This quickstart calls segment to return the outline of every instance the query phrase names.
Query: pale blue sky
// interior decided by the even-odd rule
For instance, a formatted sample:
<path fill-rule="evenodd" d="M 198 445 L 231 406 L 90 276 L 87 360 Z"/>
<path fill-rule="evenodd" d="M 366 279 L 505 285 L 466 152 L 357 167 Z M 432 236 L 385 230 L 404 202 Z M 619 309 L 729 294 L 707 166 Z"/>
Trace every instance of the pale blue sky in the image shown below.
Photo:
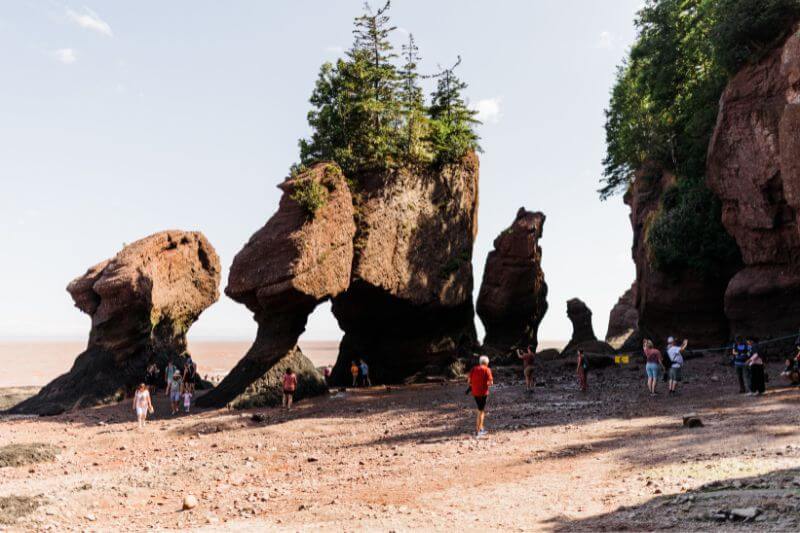
<path fill-rule="evenodd" d="M 307 133 L 308 99 L 321 62 L 333 59 L 351 43 L 351 19 L 360 13 L 361 0 L 311 1 L 70 1 L 5 1 L 0 12 L 0 264 L 0 337 L 86 337 L 90 320 L 74 308 L 64 286 L 94 263 L 116 254 L 122 244 L 166 228 L 202 230 L 219 252 L 225 270 L 244 243 L 277 209 L 278 185 L 297 155 L 297 139 Z M 493 238 L 510 223 L 521 205 L 548 215 L 541 244 L 550 308 L 540 328 L 540 339 L 566 339 L 572 330 L 565 313 L 567 298 L 580 297 L 593 309 L 596 333 L 604 335 L 610 307 L 634 279 L 628 211 L 619 197 L 601 204 L 596 193 L 604 149 L 603 113 L 616 68 L 634 38 L 633 17 L 643 0 L 464 1 L 395 0 L 391 11 L 395 25 L 416 35 L 426 72 L 463 56 L 459 74 L 469 84 L 469 101 L 483 111 L 479 233 L 475 249 L 476 292 Z M 224 297 L 195 324 L 191 337 L 253 337 L 255 325 L 248 310 Z M 304 339 L 338 339 L 339 329 L 325 306 L 313 314 Z"/>

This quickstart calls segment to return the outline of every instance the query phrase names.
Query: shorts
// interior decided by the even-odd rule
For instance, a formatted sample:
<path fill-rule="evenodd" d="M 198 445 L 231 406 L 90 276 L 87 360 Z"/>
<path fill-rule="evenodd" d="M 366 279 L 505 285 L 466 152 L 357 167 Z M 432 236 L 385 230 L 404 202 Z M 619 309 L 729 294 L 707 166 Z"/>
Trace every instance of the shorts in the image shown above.
<path fill-rule="evenodd" d="M 181 393 L 178 391 L 172 391 L 170 394 L 170 400 L 173 402 L 179 402 L 181 399 Z"/>
<path fill-rule="evenodd" d="M 682 381 L 682 366 L 672 366 L 669 370 L 669 376 L 670 380 L 678 382 Z"/>
<path fill-rule="evenodd" d="M 140 417 L 146 415 L 147 411 L 147 408 L 143 407 L 136 407 L 136 413 L 137 417 Z"/>
<path fill-rule="evenodd" d="M 660 371 L 660 365 L 657 363 L 647 363 L 645 368 L 647 377 L 651 379 L 658 379 Z"/>
<path fill-rule="evenodd" d="M 283 394 L 288 396 L 292 396 L 296 393 L 295 392 L 294 390 L 288 390 L 284 389 L 283 392 Z"/>
<path fill-rule="evenodd" d="M 489 396 L 474 396 L 475 401 L 477 405 L 479 411 L 483 412 L 485 409 L 486 404 L 488 397 Z"/>
<path fill-rule="evenodd" d="M 534 367 L 532 366 L 528 366 L 524 368 L 524 375 L 526 379 L 529 379 L 533 377 L 534 371 Z"/>

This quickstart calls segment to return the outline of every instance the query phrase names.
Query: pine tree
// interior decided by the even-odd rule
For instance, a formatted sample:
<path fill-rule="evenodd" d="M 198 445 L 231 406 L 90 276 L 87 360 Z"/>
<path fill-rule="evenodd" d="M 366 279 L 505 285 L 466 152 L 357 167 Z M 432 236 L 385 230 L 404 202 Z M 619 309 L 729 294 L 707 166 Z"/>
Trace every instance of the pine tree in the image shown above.
<path fill-rule="evenodd" d="M 400 144 L 402 157 L 405 163 L 414 164 L 422 164 L 430 162 L 433 156 L 428 139 L 430 123 L 426 113 L 423 92 L 418 82 L 420 77 L 417 70 L 421 59 L 413 34 L 409 34 L 408 43 L 402 46 L 404 64 L 399 72 L 400 78 L 399 98 L 404 121 L 403 128 L 403 134 Z"/>
<path fill-rule="evenodd" d="M 460 65 L 461 61 L 460 55 L 457 61 L 450 69 L 445 69 L 438 75 L 437 88 L 432 94 L 432 100 L 428 111 L 431 121 L 431 129 L 429 138 L 433 150 L 436 155 L 437 162 L 442 163 L 454 162 L 464 156 L 470 150 L 481 151 L 478 141 L 479 137 L 472 128 L 481 122 L 475 118 L 477 112 L 467 107 L 462 96 L 462 91 L 467 88 L 467 84 L 462 81 L 455 75 L 454 70 Z"/>
<path fill-rule="evenodd" d="M 313 131 L 311 140 L 300 140 L 301 163 L 307 164 L 324 159 L 334 159 L 347 174 L 352 176 L 364 171 L 393 167 L 398 163 L 400 132 L 402 121 L 401 107 L 398 92 L 399 79 L 397 69 L 391 61 L 397 57 L 389 39 L 395 27 L 391 26 L 387 12 L 390 6 L 389 1 L 375 13 L 366 3 L 364 14 L 354 19 L 354 42 L 345 59 L 340 59 L 335 65 L 323 65 L 310 101 L 314 107 L 307 117 Z"/>

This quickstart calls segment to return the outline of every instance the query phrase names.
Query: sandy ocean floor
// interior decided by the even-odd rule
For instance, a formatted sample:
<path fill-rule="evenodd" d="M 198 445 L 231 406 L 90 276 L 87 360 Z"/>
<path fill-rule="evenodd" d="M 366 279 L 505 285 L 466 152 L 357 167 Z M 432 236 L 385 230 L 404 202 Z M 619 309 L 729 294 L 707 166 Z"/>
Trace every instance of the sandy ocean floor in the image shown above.
<path fill-rule="evenodd" d="M 714 357 L 688 361 L 679 395 L 650 397 L 645 388 L 643 363 L 637 362 L 590 373 L 588 393 L 578 392 L 571 358 L 537 362 L 537 391 L 526 395 L 519 368 L 495 368 L 496 382 L 488 406 L 486 439 L 473 437 L 474 401 L 464 394 L 463 381 L 394 387 L 358 388 L 299 402 L 294 409 L 206 410 L 172 416 L 162 392 L 157 395 L 155 416 L 143 431 L 135 429 L 130 402 L 46 418 L 0 417 L 0 530 L 21 531 L 550 531 L 797 531 L 800 526 L 800 389 L 785 387 L 774 364 L 765 397 L 739 396 L 733 371 Z M 2 462 L 11 447 L 27 449 L 44 446 L 52 456 L 42 462 L 3 467 Z M 692 429 L 682 426 L 682 415 L 694 410 L 705 425 Z M 180 510 L 187 494 L 197 498 L 196 508 Z"/>

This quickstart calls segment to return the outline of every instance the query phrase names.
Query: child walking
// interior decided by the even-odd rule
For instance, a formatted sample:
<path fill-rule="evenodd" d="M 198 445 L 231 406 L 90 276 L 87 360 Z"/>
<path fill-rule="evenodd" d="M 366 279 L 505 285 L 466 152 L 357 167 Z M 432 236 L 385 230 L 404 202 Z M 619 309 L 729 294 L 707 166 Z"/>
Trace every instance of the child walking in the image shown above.
<path fill-rule="evenodd" d="M 189 413 L 192 399 L 193 395 L 189 386 L 184 385 L 184 388 L 182 396 L 185 413 Z"/>

